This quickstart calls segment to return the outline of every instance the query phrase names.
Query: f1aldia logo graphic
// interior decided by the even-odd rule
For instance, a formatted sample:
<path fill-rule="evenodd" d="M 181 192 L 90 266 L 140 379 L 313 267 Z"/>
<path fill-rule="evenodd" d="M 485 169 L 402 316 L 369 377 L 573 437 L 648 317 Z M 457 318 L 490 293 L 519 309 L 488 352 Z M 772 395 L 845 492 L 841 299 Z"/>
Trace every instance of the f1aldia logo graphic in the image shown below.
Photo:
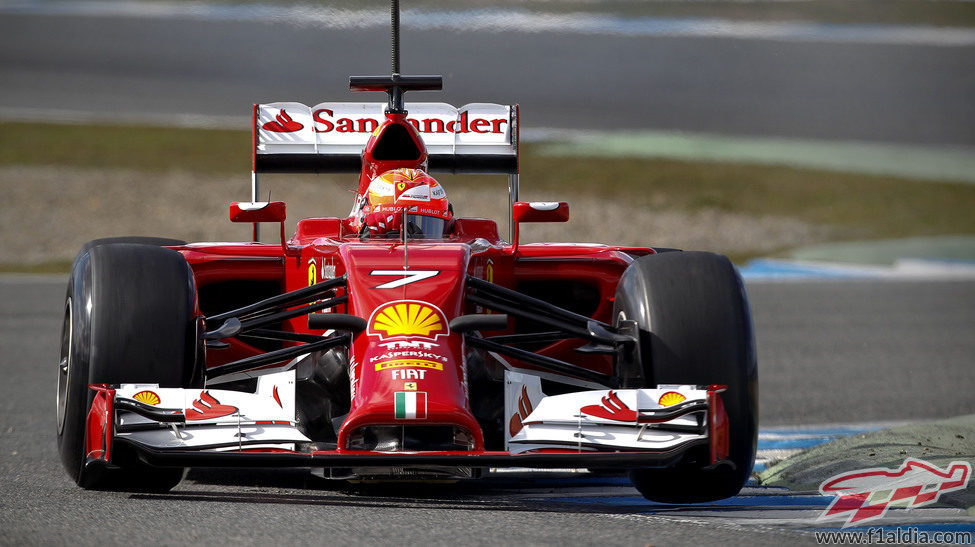
<path fill-rule="evenodd" d="M 303 129 L 304 125 L 296 121 L 282 109 L 279 114 L 275 115 L 275 120 L 269 121 L 262 125 L 262 129 L 273 132 L 284 133 L 294 132 Z"/>
<path fill-rule="evenodd" d="M 934 503 L 942 493 L 966 489 L 971 473 L 971 463 L 953 460 L 945 471 L 928 462 L 909 458 L 897 469 L 876 468 L 857 470 L 836 475 L 823 482 L 819 488 L 821 494 L 838 496 L 817 520 L 845 520 L 843 527 L 866 522 L 882 518 L 890 507 L 904 507 L 909 509 Z"/>
<path fill-rule="evenodd" d="M 434 340 L 440 336 L 449 334 L 449 328 L 443 312 L 435 306 L 424 302 L 408 300 L 390 302 L 376 309 L 370 318 L 369 323 L 368 334 L 379 336 L 381 340 L 402 336 L 412 336 Z"/>

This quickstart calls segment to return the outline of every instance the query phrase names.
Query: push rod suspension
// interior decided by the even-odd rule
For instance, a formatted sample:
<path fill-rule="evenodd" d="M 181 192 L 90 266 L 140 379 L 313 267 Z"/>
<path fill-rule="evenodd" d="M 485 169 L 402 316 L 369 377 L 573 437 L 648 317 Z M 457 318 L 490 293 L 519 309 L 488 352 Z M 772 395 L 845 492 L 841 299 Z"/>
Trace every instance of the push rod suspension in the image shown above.
<path fill-rule="evenodd" d="M 271 310 L 281 309 L 298 304 L 316 300 L 336 287 L 345 286 L 346 282 L 346 276 L 342 276 L 318 283 L 304 288 L 271 297 L 246 306 L 208 317 L 207 321 L 212 324 L 219 323 L 229 318 L 234 317 L 240 318 Z"/>
<path fill-rule="evenodd" d="M 319 341 L 277 350 L 231 362 L 208 369 L 206 376 L 212 378 L 228 374 L 249 371 L 263 366 L 288 360 L 313 351 L 321 351 L 339 345 L 348 345 L 351 338 L 347 335 L 339 335 L 320 339 Z"/>
<path fill-rule="evenodd" d="M 557 359 L 496 343 L 486 339 L 470 336 L 465 337 L 465 343 L 473 347 L 478 347 L 482 349 L 515 358 L 519 360 L 559 374 L 573 376 L 579 378 L 596 382 L 611 387 L 615 387 L 616 381 L 612 376 L 592 371 Z"/>
<path fill-rule="evenodd" d="M 546 315 L 560 322 L 575 325 L 587 331 L 586 326 L 592 318 L 564 309 L 543 300 L 531 297 L 469 275 L 466 281 L 470 292 L 483 298 L 484 305 L 489 306 L 505 302 L 514 305 L 515 309 L 530 307 L 538 313 Z M 602 327 L 614 332 L 613 326 L 598 322 Z"/>

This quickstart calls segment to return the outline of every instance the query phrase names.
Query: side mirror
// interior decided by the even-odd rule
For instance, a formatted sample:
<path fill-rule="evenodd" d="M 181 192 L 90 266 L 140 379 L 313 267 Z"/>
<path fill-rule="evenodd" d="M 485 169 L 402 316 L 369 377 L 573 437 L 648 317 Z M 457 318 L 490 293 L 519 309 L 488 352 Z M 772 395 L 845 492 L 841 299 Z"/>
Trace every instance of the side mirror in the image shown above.
<path fill-rule="evenodd" d="M 231 221 L 237 223 L 281 222 L 286 220 L 286 206 L 284 202 L 278 201 L 272 202 L 234 202 L 230 204 L 230 209 L 229 216 Z"/>
<path fill-rule="evenodd" d="M 569 207 L 567 202 L 515 202 L 512 206 L 512 218 L 514 222 L 514 232 L 512 253 L 516 253 L 519 243 L 519 224 L 526 222 L 565 222 L 569 220 Z"/>
<path fill-rule="evenodd" d="M 515 223 L 530 222 L 565 222 L 569 220 L 569 206 L 567 202 L 515 202 L 513 205 L 513 218 Z"/>

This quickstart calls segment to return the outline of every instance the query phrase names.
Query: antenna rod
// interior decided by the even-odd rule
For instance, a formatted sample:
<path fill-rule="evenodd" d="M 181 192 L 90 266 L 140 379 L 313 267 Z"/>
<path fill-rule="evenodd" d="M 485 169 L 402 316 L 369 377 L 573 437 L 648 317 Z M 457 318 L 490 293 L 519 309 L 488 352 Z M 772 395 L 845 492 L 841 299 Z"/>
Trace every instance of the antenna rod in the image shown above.
<path fill-rule="evenodd" d="M 403 270 L 409 270 L 408 251 L 408 223 L 407 208 L 403 206 L 402 213 L 402 221 L 401 230 L 404 249 L 404 263 Z"/>
<path fill-rule="evenodd" d="M 354 91 L 383 91 L 387 93 L 389 100 L 385 113 L 405 115 L 408 113 L 405 108 L 404 95 L 406 91 L 417 90 L 443 90 L 443 76 L 401 76 L 400 59 L 400 23 L 399 0 L 391 0 L 391 11 L 392 73 L 389 77 L 379 76 L 350 76 L 350 89 Z"/>
<path fill-rule="evenodd" d="M 391 0 L 391 29 L 392 51 L 392 74 L 400 74 L 400 46 L 399 29 L 400 25 L 399 16 L 399 0 Z"/>

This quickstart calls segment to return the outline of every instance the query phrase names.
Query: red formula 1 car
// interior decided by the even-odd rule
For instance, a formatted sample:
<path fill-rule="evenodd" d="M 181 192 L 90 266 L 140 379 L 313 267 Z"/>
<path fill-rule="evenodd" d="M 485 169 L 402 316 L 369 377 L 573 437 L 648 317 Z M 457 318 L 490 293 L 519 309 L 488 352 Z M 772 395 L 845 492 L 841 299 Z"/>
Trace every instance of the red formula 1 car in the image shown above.
<path fill-rule="evenodd" d="M 742 281 L 727 258 L 710 253 L 598 245 L 518 243 L 518 225 L 527 222 L 564 222 L 569 216 L 566 202 L 518 202 L 518 106 L 477 103 L 458 108 L 443 103 L 403 103 L 404 91 L 441 88 L 441 77 L 389 77 L 352 77 L 352 89 L 388 92 L 389 103 L 266 104 L 254 106 L 254 192 L 251 202 L 230 204 L 231 221 L 255 224 L 255 243 L 190 243 L 150 238 L 115 238 L 87 243 L 73 264 L 65 302 L 58 384 L 58 447 L 68 475 L 83 487 L 166 490 L 179 483 L 187 467 L 309 468 L 334 479 L 475 478 L 495 467 L 627 469 L 634 485 L 650 500 L 696 503 L 735 495 L 747 479 L 754 460 L 757 430 L 757 371 L 750 315 Z M 284 237 L 285 204 L 256 202 L 258 172 L 359 172 L 357 197 L 350 217 L 301 219 L 292 238 Z M 509 173 L 511 201 L 511 242 L 503 241 L 493 220 L 455 217 L 443 189 L 428 173 Z M 257 223 L 279 223 L 281 243 L 257 243 Z"/>

